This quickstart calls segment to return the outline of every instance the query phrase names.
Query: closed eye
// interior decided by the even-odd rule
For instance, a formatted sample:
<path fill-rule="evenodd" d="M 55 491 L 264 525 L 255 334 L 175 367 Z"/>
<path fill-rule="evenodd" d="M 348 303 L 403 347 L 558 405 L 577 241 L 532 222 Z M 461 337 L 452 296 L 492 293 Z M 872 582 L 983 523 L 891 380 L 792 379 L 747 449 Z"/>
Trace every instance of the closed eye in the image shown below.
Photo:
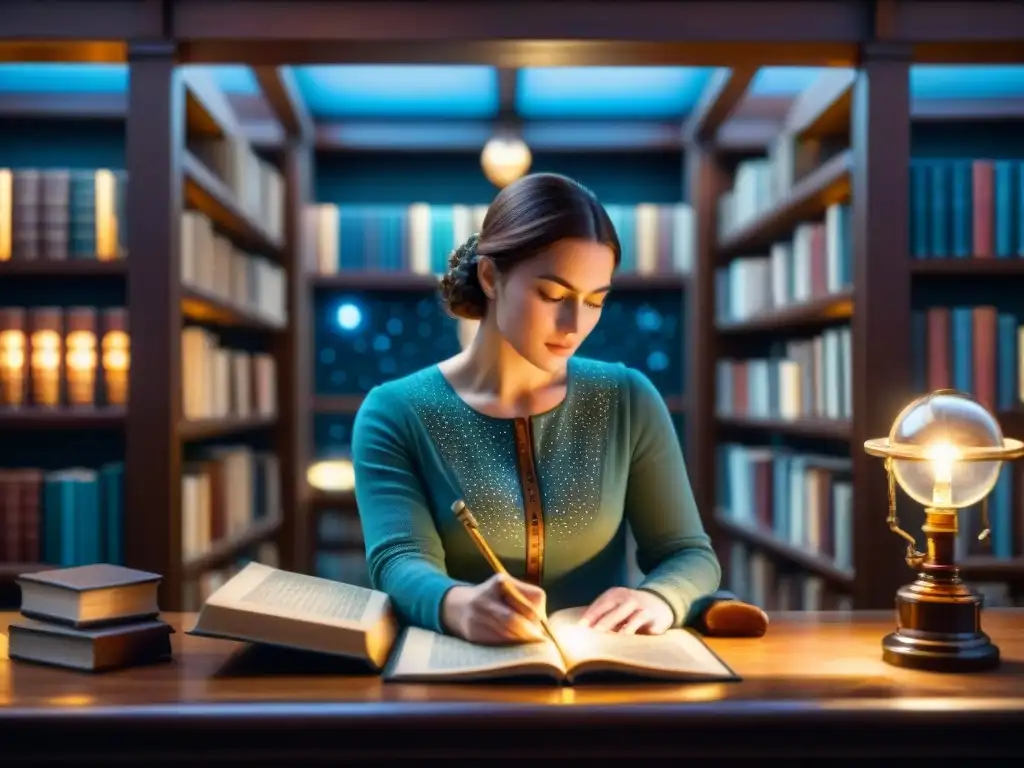
<path fill-rule="evenodd" d="M 553 297 L 540 293 L 540 297 L 545 301 L 551 303 L 559 303 L 564 301 L 566 297 Z M 597 303 L 585 300 L 583 303 L 587 306 L 596 309 L 603 309 L 603 303 Z"/>

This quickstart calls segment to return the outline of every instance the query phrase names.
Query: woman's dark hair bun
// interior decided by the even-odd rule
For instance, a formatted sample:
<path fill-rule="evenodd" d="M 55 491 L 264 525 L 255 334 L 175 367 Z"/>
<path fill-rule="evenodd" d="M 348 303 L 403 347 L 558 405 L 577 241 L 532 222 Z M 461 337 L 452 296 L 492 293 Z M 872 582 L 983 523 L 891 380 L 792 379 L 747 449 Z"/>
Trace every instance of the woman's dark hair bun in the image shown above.
<path fill-rule="evenodd" d="M 479 232 L 450 253 L 446 274 L 440 280 L 440 293 L 448 315 L 469 319 L 483 319 L 488 311 L 489 301 L 479 280 L 478 265 L 481 256 L 487 257 L 499 275 L 507 275 L 518 265 L 542 253 L 561 240 L 583 240 L 607 245 L 613 252 L 616 268 L 620 262 L 621 249 L 615 229 L 606 211 L 592 192 L 568 177 L 552 173 L 535 173 L 523 177 L 502 189 L 488 207 Z"/>
<path fill-rule="evenodd" d="M 447 311 L 451 316 L 469 319 L 481 319 L 485 316 L 487 308 L 487 298 L 479 280 L 477 266 L 478 261 L 477 246 L 480 234 L 473 234 L 449 255 L 447 270 L 441 279 L 440 292 Z"/>

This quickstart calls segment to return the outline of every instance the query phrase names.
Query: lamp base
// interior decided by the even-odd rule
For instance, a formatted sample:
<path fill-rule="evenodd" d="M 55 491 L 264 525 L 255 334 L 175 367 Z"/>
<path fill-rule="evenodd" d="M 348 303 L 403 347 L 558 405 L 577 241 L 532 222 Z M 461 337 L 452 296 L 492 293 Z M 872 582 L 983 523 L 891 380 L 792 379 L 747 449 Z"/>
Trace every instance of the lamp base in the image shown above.
<path fill-rule="evenodd" d="M 914 582 L 899 589 L 896 598 L 897 630 L 883 638 L 883 661 L 895 666 L 919 670 L 956 673 L 984 671 L 996 668 L 1000 663 L 1000 650 L 980 628 L 982 599 L 971 591 L 958 577 L 954 568 L 952 575 L 934 576 L 923 572 Z"/>

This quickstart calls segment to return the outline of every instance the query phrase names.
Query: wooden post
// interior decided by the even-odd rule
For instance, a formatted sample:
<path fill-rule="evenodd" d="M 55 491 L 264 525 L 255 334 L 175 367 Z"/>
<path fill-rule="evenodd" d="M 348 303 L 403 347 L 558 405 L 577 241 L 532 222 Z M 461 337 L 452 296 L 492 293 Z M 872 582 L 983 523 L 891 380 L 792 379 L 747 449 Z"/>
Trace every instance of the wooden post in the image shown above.
<path fill-rule="evenodd" d="M 291 137 L 287 140 L 284 156 L 284 170 L 286 190 L 286 265 L 288 285 L 288 330 L 278 337 L 276 354 L 278 373 L 279 420 L 277 445 L 282 485 L 283 522 L 279 539 L 283 567 L 301 572 L 311 571 L 309 497 L 306 475 L 311 450 L 312 350 L 310 287 L 304 256 L 308 244 L 304 242 L 304 208 L 312 198 L 313 153 L 310 138 Z"/>
<path fill-rule="evenodd" d="M 184 90 L 176 65 L 175 45 L 165 41 L 132 43 L 128 56 L 130 71 L 126 125 L 127 167 L 130 189 L 127 200 L 129 333 L 132 338 L 126 436 L 124 511 L 125 560 L 128 566 L 159 572 L 163 577 L 160 593 L 161 610 L 172 611 L 181 609 L 182 583 L 180 483 L 181 457 L 178 430 L 181 406 L 179 237 L 183 195 L 180 169 L 184 135 Z"/>
<path fill-rule="evenodd" d="M 865 47 L 854 87 L 851 134 L 854 156 L 852 188 L 855 301 L 852 335 L 852 369 L 853 413 L 851 449 L 856 486 L 853 511 L 855 572 L 854 593 L 856 609 L 893 608 L 897 586 L 914 578 L 904 561 L 905 547 L 901 539 L 887 530 L 887 481 L 882 460 L 867 456 L 863 448 L 864 440 L 888 435 L 893 421 L 911 396 L 910 355 L 910 264 L 908 248 L 908 174 L 910 147 L 909 47 L 891 44 L 876 44 Z"/>
<path fill-rule="evenodd" d="M 715 377 L 717 355 L 716 344 L 714 296 L 714 277 L 717 254 L 717 200 L 722 188 L 722 178 L 712 147 L 702 142 L 693 142 L 686 145 L 685 162 L 687 198 L 694 211 L 695 229 L 695 257 L 686 297 L 687 313 L 687 390 L 686 395 L 687 465 L 698 508 L 707 531 L 711 537 L 724 569 L 728 550 L 726 538 L 719 535 L 715 519 L 716 382 Z"/>

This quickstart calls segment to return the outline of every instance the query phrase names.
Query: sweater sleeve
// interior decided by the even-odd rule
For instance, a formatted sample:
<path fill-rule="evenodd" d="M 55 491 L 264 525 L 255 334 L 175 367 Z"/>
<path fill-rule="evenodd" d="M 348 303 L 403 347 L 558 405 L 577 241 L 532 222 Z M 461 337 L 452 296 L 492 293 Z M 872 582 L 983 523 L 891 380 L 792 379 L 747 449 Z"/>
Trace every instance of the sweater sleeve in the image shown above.
<path fill-rule="evenodd" d="M 695 600 L 718 589 L 721 577 L 721 567 L 702 524 L 689 480 L 680 444 L 667 407 L 661 395 L 647 377 L 637 370 L 627 368 L 632 452 L 625 502 L 625 514 L 637 543 L 637 564 L 646 577 L 638 587 L 661 596 L 673 610 L 675 628 L 683 625 Z"/>
<path fill-rule="evenodd" d="M 356 498 L 361 521 L 371 584 L 375 588 L 389 595 L 400 619 L 409 624 L 442 633 L 441 607 L 444 596 L 450 588 L 463 583 L 448 577 L 443 546 L 427 502 L 423 486 L 413 460 L 412 442 L 402 404 L 385 391 L 375 387 L 366 397 L 355 418 L 352 443 Z"/>

